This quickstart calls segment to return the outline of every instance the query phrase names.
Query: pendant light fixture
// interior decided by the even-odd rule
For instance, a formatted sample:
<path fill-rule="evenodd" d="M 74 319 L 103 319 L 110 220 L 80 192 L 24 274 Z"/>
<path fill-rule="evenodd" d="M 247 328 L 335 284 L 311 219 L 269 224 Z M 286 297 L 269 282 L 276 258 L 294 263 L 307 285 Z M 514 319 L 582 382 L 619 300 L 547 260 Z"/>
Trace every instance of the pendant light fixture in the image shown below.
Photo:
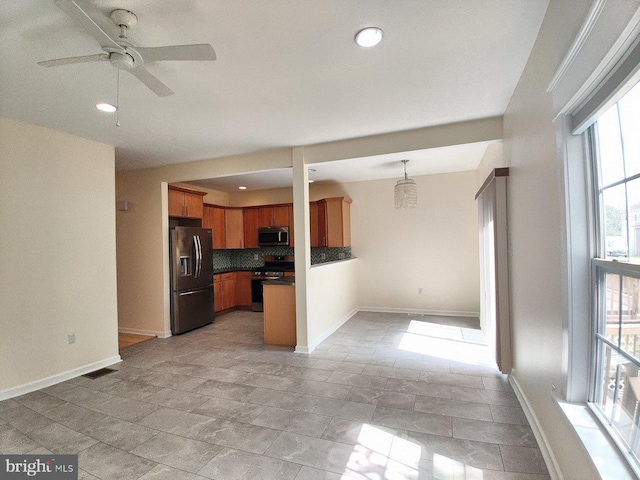
<path fill-rule="evenodd" d="M 417 186 L 414 180 L 407 177 L 406 166 L 409 160 L 401 160 L 404 166 L 404 178 L 397 181 L 394 190 L 395 209 L 411 209 L 417 207 Z"/>

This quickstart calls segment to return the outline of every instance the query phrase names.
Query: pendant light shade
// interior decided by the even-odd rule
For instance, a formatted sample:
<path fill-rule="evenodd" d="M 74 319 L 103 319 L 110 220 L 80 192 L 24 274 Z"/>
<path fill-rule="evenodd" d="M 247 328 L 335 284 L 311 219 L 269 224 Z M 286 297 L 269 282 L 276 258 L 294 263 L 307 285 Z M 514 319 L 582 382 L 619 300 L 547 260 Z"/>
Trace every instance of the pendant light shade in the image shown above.
<path fill-rule="evenodd" d="M 417 186 L 414 180 L 407 177 L 406 169 L 406 165 L 409 160 L 404 160 L 400 161 L 404 164 L 404 179 L 398 180 L 395 186 L 394 191 L 395 209 L 411 209 L 417 207 Z"/>

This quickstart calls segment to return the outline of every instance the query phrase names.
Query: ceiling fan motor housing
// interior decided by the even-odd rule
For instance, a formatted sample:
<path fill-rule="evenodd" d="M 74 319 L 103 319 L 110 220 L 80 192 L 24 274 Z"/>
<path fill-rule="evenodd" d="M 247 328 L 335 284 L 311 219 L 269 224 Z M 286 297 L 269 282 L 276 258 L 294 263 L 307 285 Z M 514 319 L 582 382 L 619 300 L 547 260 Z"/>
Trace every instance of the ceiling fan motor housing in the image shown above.
<path fill-rule="evenodd" d="M 127 70 L 134 68 L 135 64 L 134 58 L 130 55 L 126 53 L 122 54 L 123 53 L 113 52 L 109 54 L 109 60 L 112 65 L 117 68 Z"/>

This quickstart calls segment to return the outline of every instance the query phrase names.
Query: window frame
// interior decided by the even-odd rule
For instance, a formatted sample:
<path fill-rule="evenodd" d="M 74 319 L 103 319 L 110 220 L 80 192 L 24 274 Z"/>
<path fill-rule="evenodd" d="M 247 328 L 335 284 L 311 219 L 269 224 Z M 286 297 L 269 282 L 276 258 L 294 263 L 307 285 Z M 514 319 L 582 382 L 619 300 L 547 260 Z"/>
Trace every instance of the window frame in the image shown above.
<path fill-rule="evenodd" d="M 598 396 L 602 393 L 603 375 L 601 363 L 602 349 L 607 346 L 640 369 L 640 358 L 636 359 L 622 348 L 620 340 L 615 344 L 606 338 L 606 333 L 600 332 L 602 325 L 606 325 L 605 299 L 606 295 L 606 275 L 611 273 L 619 276 L 621 287 L 624 277 L 640 279 L 640 264 L 628 262 L 630 249 L 627 253 L 627 261 L 606 258 L 606 234 L 604 192 L 608 189 L 625 184 L 625 211 L 627 218 L 629 213 L 629 198 L 626 194 L 626 187 L 628 183 L 640 178 L 640 174 L 626 176 L 626 168 L 622 179 L 606 185 L 602 185 L 597 126 L 597 120 L 603 113 L 604 108 L 598 114 L 596 120 L 581 134 L 585 140 L 585 158 L 589 166 L 586 170 L 590 173 L 590 180 L 585 186 L 591 217 L 589 232 L 591 247 L 590 257 L 591 280 L 590 293 L 592 305 L 589 326 L 590 345 L 589 380 L 587 403 L 589 408 L 607 432 L 636 475 L 640 477 L 640 457 L 632 452 L 640 450 L 640 408 L 636 409 L 635 418 L 630 419 L 636 426 L 628 444 L 622 434 L 613 424 L 615 407 L 609 417 L 599 403 Z M 614 105 L 630 90 L 628 83 L 617 90 Z M 629 244 L 628 220 L 625 236 Z M 618 390 L 618 384 L 614 391 L 614 405 Z M 620 311 L 620 322 L 623 311 Z M 627 160 L 623 158 L 623 166 Z M 622 335 L 621 328 L 618 336 Z"/>

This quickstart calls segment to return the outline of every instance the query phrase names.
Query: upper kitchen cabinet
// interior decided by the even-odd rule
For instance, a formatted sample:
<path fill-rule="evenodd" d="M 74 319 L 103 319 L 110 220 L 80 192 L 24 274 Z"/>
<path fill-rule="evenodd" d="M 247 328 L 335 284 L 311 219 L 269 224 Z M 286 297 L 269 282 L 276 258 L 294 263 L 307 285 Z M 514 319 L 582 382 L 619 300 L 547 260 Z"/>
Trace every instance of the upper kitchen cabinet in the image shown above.
<path fill-rule="evenodd" d="M 259 219 L 261 207 L 249 207 L 243 209 L 244 247 L 245 248 L 258 248 L 258 237 Z"/>
<path fill-rule="evenodd" d="M 343 247 L 351 245 L 350 210 L 350 205 L 352 200 L 347 197 L 333 197 L 310 203 L 310 223 L 311 227 L 310 238 L 311 247 Z"/>
<path fill-rule="evenodd" d="M 205 204 L 202 221 L 202 228 L 210 228 L 212 231 L 212 241 L 214 249 L 226 249 L 225 220 L 225 211 L 223 207 L 209 204 Z"/>
<path fill-rule="evenodd" d="M 288 217 L 290 222 L 289 225 L 289 245 L 290 247 L 294 247 L 294 217 L 293 204 L 288 204 L 287 208 L 288 212 Z"/>
<path fill-rule="evenodd" d="M 324 199 L 326 206 L 326 215 L 325 219 L 326 225 L 326 229 L 327 247 L 342 247 L 351 246 L 350 206 L 353 201 L 347 197 L 336 197 Z"/>
<path fill-rule="evenodd" d="M 202 219 L 204 210 L 203 199 L 207 192 L 191 190 L 180 187 L 169 185 L 168 190 L 168 211 L 170 217 L 193 218 Z"/>
<path fill-rule="evenodd" d="M 279 227 L 291 225 L 288 205 L 268 205 L 266 206 L 259 207 L 259 216 L 258 227 L 270 227 L 275 226 Z"/>
<path fill-rule="evenodd" d="M 243 208 L 225 208 L 225 221 L 226 249 L 240 249 L 244 248 L 244 235 L 243 212 Z"/>

